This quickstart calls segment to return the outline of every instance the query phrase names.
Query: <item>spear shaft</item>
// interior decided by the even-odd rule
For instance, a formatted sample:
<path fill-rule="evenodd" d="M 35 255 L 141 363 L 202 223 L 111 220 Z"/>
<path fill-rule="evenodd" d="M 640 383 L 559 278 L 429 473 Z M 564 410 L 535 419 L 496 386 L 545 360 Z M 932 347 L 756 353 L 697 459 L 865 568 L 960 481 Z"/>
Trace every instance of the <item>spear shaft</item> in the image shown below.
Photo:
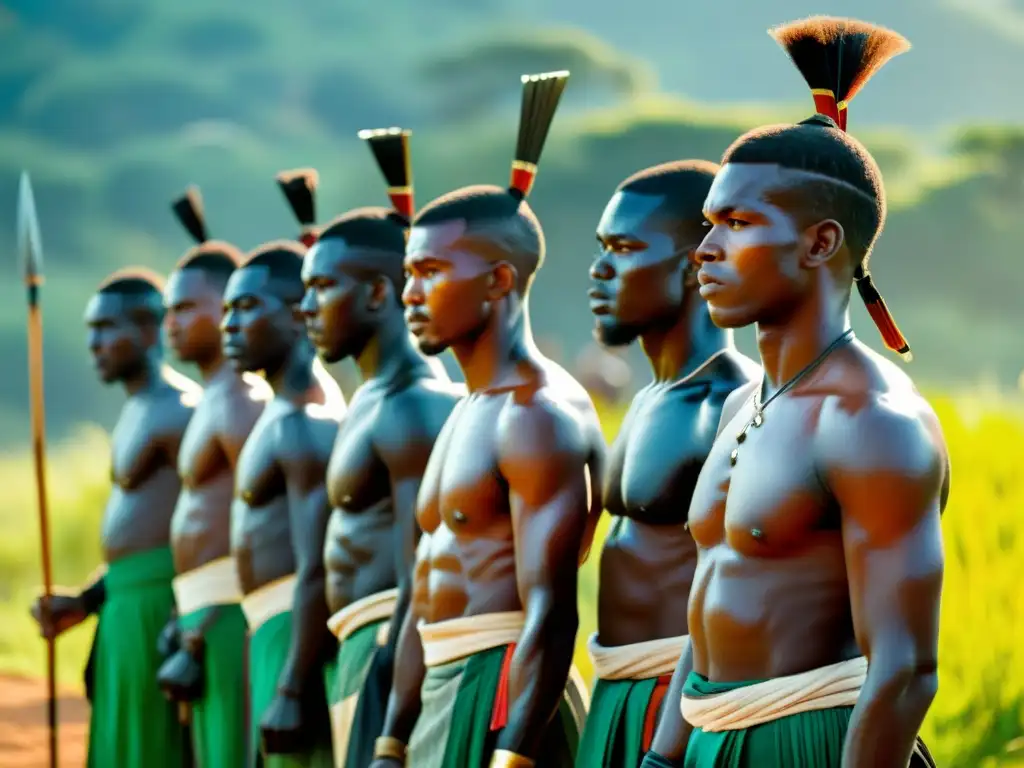
<path fill-rule="evenodd" d="M 46 442 L 43 355 L 43 333 L 40 288 L 42 283 L 41 262 L 41 247 L 33 197 L 27 173 L 22 174 L 19 204 L 19 238 L 22 255 L 28 307 L 27 322 L 27 334 L 31 431 L 40 527 L 40 537 L 44 595 L 42 608 L 44 616 L 48 616 L 53 585 L 50 552 L 48 505 L 46 477 Z M 47 714 L 48 719 L 50 768 L 58 768 L 58 741 L 55 653 L 55 638 L 47 636 L 47 679 L 48 691 Z"/>

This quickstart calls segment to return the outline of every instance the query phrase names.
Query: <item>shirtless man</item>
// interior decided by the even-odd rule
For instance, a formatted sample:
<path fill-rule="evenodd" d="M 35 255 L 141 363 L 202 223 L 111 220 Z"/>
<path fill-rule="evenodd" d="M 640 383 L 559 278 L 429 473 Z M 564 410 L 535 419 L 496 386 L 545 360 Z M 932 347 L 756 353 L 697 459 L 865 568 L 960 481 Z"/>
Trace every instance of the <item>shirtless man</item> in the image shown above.
<path fill-rule="evenodd" d="M 943 548 L 939 520 L 949 492 L 949 460 L 937 417 L 903 371 L 853 338 L 847 307 L 854 281 L 891 350 L 910 353 L 866 270 L 868 256 L 885 218 L 884 188 L 877 164 L 863 146 L 845 132 L 847 102 L 875 71 L 909 46 L 898 34 L 861 22 L 816 17 L 772 30 L 813 89 L 819 115 L 797 125 L 765 127 L 746 134 L 727 150 L 704 207 L 711 227 L 697 253 L 701 290 L 716 324 L 730 329 L 755 324 L 765 380 L 736 391 L 724 406 L 719 434 L 697 483 L 689 513 L 690 529 L 699 548 L 689 606 L 690 643 L 673 680 L 670 696 L 682 705 L 667 708 L 645 766 L 685 765 L 700 768 L 735 766 L 766 768 L 901 768 L 930 759 L 914 741 L 935 693 Z"/>
<path fill-rule="evenodd" d="M 273 768 L 332 766 L 330 741 L 321 671 L 334 645 L 326 628 L 327 612 L 324 590 L 323 546 L 330 510 L 324 485 L 327 460 L 345 405 L 339 388 L 317 361 L 306 336 L 299 305 L 303 296 L 301 268 L 305 247 L 283 240 L 265 245 L 252 252 L 229 279 L 224 296 L 225 313 L 222 324 L 224 352 L 238 371 L 263 372 L 274 394 L 253 428 L 238 458 L 231 518 L 231 542 L 244 597 L 242 605 L 250 631 L 249 675 L 253 764 Z"/>
<path fill-rule="evenodd" d="M 446 423 L 428 463 L 417 505 L 417 516 L 424 535 L 418 552 L 413 603 L 401 631 L 394 687 L 376 765 L 443 766 L 572 766 L 579 725 L 562 701 L 569 677 L 577 626 L 577 569 L 600 511 L 600 486 L 604 444 L 596 413 L 586 391 L 562 369 L 540 355 L 532 338 L 526 304 L 530 283 L 544 256 L 544 241 L 539 222 L 525 200 L 567 72 L 524 78 L 524 107 L 511 189 L 478 185 L 436 199 L 416 216 L 407 248 L 406 319 L 423 353 L 435 355 L 450 347 L 464 373 L 469 392 Z"/>
<path fill-rule="evenodd" d="M 38 600 L 32 611 L 46 636 L 57 636 L 96 613 L 99 619 L 85 687 L 92 703 L 89 731 L 88 765 L 130 768 L 181 768 L 188 758 L 175 707 L 162 696 L 154 680 L 162 658 L 157 649 L 157 641 L 173 605 L 172 581 L 174 570 L 169 544 L 170 523 L 180 484 L 175 468 L 179 446 L 200 390 L 196 384 L 165 367 L 161 345 L 162 279 L 140 268 L 116 272 L 102 282 L 85 311 L 89 349 L 102 382 L 122 384 L 128 396 L 112 435 L 112 490 L 104 513 L 101 536 L 105 565 L 97 578 L 80 592 L 53 597 L 46 615 L 42 614 Z"/>
<path fill-rule="evenodd" d="M 617 517 L 601 553 L 597 633 L 589 639 L 589 650 L 597 678 L 577 760 L 579 768 L 635 768 L 649 747 L 667 686 L 684 647 L 687 632 L 686 609 L 697 556 L 696 546 L 687 530 L 686 514 L 697 477 L 715 436 L 723 402 L 730 392 L 758 377 L 758 367 L 734 348 L 731 331 L 718 328 L 710 321 L 706 302 L 700 297 L 691 256 L 705 234 L 702 206 L 718 167 L 704 161 L 680 161 L 644 169 L 620 184 L 597 226 L 598 254 L 590 269 L 590 298 L 597 340 L 610 347 L 625 346 L 638 338 L 655 378 L 635 396 L 612 447 L 603 495 L 605 508 Z"/>
<path fill-rule="evenodd" d="M 175 701 L 192 703 L 192 738 L 199 766 L 244 767 L 246 750 L 244 649 L 247 629 L 239 603 L 241 595 L 236 566 L 230 554 L 230 513 L 237 457 L 270 392 L 261 378 L 235 372 L 222 353 L 220 334 L 223 288 L 243 256 L 233 244 L 208 240 L 198 190 L 192 190 L 173 205 L 177 215 L 199 243 L 185 254 L 169 277 L 164 293 L 165 323 L 168 340 L 180 361 L 196 365 L 204 383 L 204 391 L 183 438 L 177 464 L 183 487 L 171 523 L 171 542 L 177 576 L 173 582 L 182 648 L 161 667 L 158 680 L 165 693 Z"/>
<path fill-rule="evenodd" d="M 405 240 L 413 207 L 407 131 L 375 131 L 365 135 L 391 185 L 394 208 L 361 208 L 346 213 L 327 225 L 303 262 L 303 279 L 307 290 L 302 304 L 310 337 L 323 359 L 332 364 L 351 357 L 360 369 L 364 382 L 353 396 L 335 443 L 327 473 L 327 489 L 332 508 L 324 555 L 331 628 L 340 644 L 336 663 L 329 665 L 324 679 L 331 711 L 335 764 L 341 768 L 364 768 L 372 762 L 375 737 L 380 735 L 389 694 L 398 628 L 389 632 L 392 614 L 402 617 L 409 603 L 418 529 L 415 518 L 415 501 L 434 440 L 464 389 L 451 383 L 440 362 L 423 357 L 415 348 L 404 322 L 401 295 L 404 283 Z"/>

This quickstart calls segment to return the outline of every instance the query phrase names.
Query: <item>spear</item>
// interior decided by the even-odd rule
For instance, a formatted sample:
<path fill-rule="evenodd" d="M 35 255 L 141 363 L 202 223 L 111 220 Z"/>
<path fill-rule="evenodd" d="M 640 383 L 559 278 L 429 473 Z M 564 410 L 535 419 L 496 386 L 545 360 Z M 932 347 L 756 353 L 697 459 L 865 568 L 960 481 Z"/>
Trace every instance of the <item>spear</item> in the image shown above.
<path fill-rule="evenodd" d="M 42 612 L 44 616 L 48 615 L 52 586 L 46 481 L 45 426 L 45 409 L 43 380 L 43 337 L 40 289 L 43 281 L 41 237 L 30 180 L 27 172 L 23 172 L 20 181 L 18 208 L 18 244 L 28 304 L 27 329 L 31 427 L 40 527 L 44 589 Z M 47 637 L 47 662 L 49 749 L 50 767 L 57 768 L 57 711 L 55 657 L 55 638 Z"/>

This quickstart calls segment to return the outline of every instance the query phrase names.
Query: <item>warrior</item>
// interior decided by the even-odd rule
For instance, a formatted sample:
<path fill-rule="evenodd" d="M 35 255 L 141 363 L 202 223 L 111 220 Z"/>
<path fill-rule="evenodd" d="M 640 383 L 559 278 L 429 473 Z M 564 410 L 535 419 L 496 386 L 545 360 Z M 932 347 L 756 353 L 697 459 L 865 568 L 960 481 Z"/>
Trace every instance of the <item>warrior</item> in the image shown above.
<path fill-rule="evenodd" d="M 301 268 L 305 248 L 291 241 L 267 243 L 249 254 L 228 280 L 224 297 L 225 312 L 221 327 L 224 352 L 238 371 L 262 371 L 274 394 L 263 410 L 238 456 L 231 516 L 231 544 L 243 594 L 242 607 L 250 632 L 248 667 L 252 764 L 271 768 L 294 766 L 331 766 L 331 745 L 321 672 L 334 643 L 326 629 L 327 613 L 322 552 L 330 509 L 324 484 L 327 460 L 345 404 L 339 388 L 319 363 L 306 336 L 299 305 L 303 296 Z"/>
<path fill-rule="evenodd" d="M 901 35 L 867 23 L 819 16 L 771 30 L 813 90 L 817 115 L 799 124 L 757 128 L 728 148 L 704 206 L 710 229 L 696 253 L 701 289 L 716 325 L 732 329 L 754 324 L 765 378 L 732 394 L 723 408 L 719 433 L 695 488 L 688 521 L 699 552 L 688 609 L 690 640 L 670 687 L 670 701 L 644 765 L 796 767 L 896 768 L 932 762 L 916 736 L 936 691 L 939 607 L 944 565 L 940 518 L 949 494 L 949 461 L 940 425 L 933 411 L 902 370 L 854 339 L 847 308 L 854 282 L 888 348 L 908 358 L 910 351 L 872 280 L 867 259 L 885 220 L 885 193 L 878 166 L 866 149 L 846 132 L 848 102 L 886 61 L 910 47 Z"/>
<path fill-rule="evenodd" d="M 171 523 L 171 542 L 177 576 L 173 583 L 182 648 L 162 666 L 157 680 L 170 699 L 191 704 L 194 749 L 200 766 L 243 767 L 246 758 L 245 663 L 246 623 L 240 607 L 241 589 L 230 543 L 230 511 L 234 488 L 234 472 L 241 448 L 269 396 L 269 388 L 260 377 L 236 372 L 223 355 L 220 334 L 223 294 L 226 283 L 243 258 L 238 248 L 226 242 L 209 240 L 198 189 L 192 188 L 172 205 L 177 217 L 198 244 L 186 253 L 170 275 L 164 293 L 167 339 L 180 361 L 197 366 L 205 388 L 183 438 L 177 462 L 182 488 Z"/>
<path fill-rule="evenodd" d="M 424 354 L 435 355 L 451 348 L 470 391 L 447 420 L 430 457 L 417 504 L 417 518 L 424 533 L 418 550 L 413 600 L 401 630 L 391 702 L 376 753 L 380 766 L 403 764 L 424 768 L 464 766 L 572 766 L 584 702 L 570 673 L 577 628 L 577 572 L 599 514 L 604 443 L 595 409 L 585 389 L 537 350 L 530 327 L 526 297 L 544 255 L 544 238 L 538 219 L 526 202 L 546 136 L 568 72 L 524 77 L 523 106 L 511 187 L 473 186 L 440 197 L 418 213 L 411 229 L 405 263 L 408 275 L 403 296 L 407 322 Z"/>
<path fill-rule="evenodd" d="M 598 631 L 587 643 L 597 678 L 577 760 L 580 768 L 636 768 L 650 744 L 662 702 L 686 640 L 686 608 L 698 553 L 686 526 L 686 514 L 697 477 L 714 440 L 723 403 L 730 392 L 756 378 L 758 367 L 735 348 L 730 330 L 715 327 L 699 294 L 692 254 L 705 235 L 702 206 L 718 168 L 712 163 L 691 160 L 663 164 L 640 171 L 621 183 L 605 209 L 597 229 L 598 252 L 590 269 L 590 308 L 595 317 L 595 338 L 603 345 L 620 348 L 638 339 L 655 378 L 634 397 L 610 452 L 603 495 L 605 509 L 616 517 L 601 554 L 598 599 Z"/>
<path fill-rule="evenodd" d="M 38 601 L 32 610 L 46 637 L 54 637 L 97 613 L 99 620 L 86 674 L 86 690 L 92 706 L 89 730 L 88 765 L 134 768 L 180 767 L 190 759 L 175 706 L 163 697 L 154 680 L 163 658 L 157 643 L 173 606 L 172 580 L 175 574 L 169 543 L 171 518 L 180 488 L 176 467 L 179 446 L 200 393 L 198 385 L 164 365 L 161 337 L 163 280 L 149 270 L 130 268 L 113 274 L 103 281 L 85 309 L 89 349 L 99 376 L 105 384 L 120 383 L 128 396 L 112 434 L 111 492 L 103 517 L 101 539 L 105 565 L 85 589 L 52 598 L 44 614 Z"/>
<path fill-rule="evenodd" d="M 390 632 L 392 615 L 404 616 L 411 596 L 411 580 L 418 535 L 414 504 L 434 441 L 463 391 L 449 380 L 440 362 L 423 356 L 416 348 L 405 325 L 401 300 L 406 236 L 414 209 L 407 131 L 391 130 L 362 132 L 388 182 L 393 208 L 373 207 L 351 210 L 325 226 L 302 265 L 306 293 L 302 305 L 310 338 L 326 363 L 354 359 L 364 381 L 353 395 L 338 434 L 327 470 L 327 491 L 332 510 L 324 553 L 331 630 L 340 643 L 337 659 L 325 671 L 336 767 L 363 768 L 372 762 L 375 737 L 380 735 L 390 688 L 398 626 Z"/>

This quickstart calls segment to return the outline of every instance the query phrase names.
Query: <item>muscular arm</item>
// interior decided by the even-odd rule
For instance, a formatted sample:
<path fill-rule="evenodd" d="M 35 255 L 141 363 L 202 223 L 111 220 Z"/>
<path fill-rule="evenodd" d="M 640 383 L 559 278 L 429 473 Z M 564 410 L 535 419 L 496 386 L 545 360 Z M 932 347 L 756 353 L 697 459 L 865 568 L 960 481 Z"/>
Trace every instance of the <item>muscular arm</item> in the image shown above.
<path fill-rule="evenodd" d="M 241 394 L 221 397 L 216 404 L 217 431 L 216 439 L 233 476 L 236 469 L 240 452 L 263 408 L 263 403 L 255 401 Z M 197 626 L 188 634 L 186 646 L 194 645 L 218 621 L 222 611 L 222 606 L 211 606 L 203 615 Z M 176 616 L 176 609 L 172 607 L 172 621 Z"/>
<path fill-rule="evenodd" d="M 388 397 L 375 431 L 376 448 L 388 471 L 394 522 L 394 563 L 398 593 L 392 628 L 388 641 L 390 654 L 395 654 L 400 633 L 398 623 L 406 615 L 411 599 L 414 567 L 420 531 L 416 518 L 416 504 L 420 486 L 433 446 L 453 404 L 447 400 L 435 402 L 420 389 L 414 387 Z"/>
<path fill-rule="evenodd" d="M 904 768 L 908 763 L 919 728 L 936 693 L 939 613 L 944 564 L 940 519 L 947 481 L 946 452 L 936 419 L 916 397 L 908 402 L 878 402 L 852 410 L 840 405 L 834 414 L 823 413 L 817 447 L 821 479 L 837 501 L 842 517 L 842 531 L 854 626 L 858 643 L 869 662 L 867 678 L 851 718 L 843 754 L 843 768 Z"/>
<path fill-rule="evenodd" d="M 419 540 L 417 564 L 413 573 L 412 593 L 397 634 L 393 683 L 388 702 L 382 735 L 396 739 L 402 743 L 407 744 L 419 715 L 421 706 L 420 691 L 425 672 L 422 644 L 417 627 L 419 621 L 426 618 L 423 614 L 423 609 L 429 594 L 427 583 L 429 547 L 429 535 L 424 533 Z"/>
<path fill-rule="evenodd" d="M 499 428 L 499 470 L 508 483 L 514 540 L 517 588 L 526 616 L 525 626 L 509 665 L 509 721 L 499 736 L 497 747 L 536 760 L 542 735 L 561 698 L 570 669 L 578 623 L 577 598 L 578 564 L 588 520 L 587 460 L 591 452 L 581 425 L 546 402 L 516 407 Z"/>
<path fill-rule="evenodd" d="M 671 681 L 665 699 L 667 703 L 662 712 L 648 756 L 643 767 L 658 768 L 666 763 L 682 765 L 692 728 L 683 718 L 679 707 L 685 682 L 692 669 L 692 646 L 687 642 Z M 755 384 L 751 383 L 730 391 L 713 390 L 708 396 L 709 406 L 719 412 L 715 434 L 706 435 L 705 456 L 709 453 L 712 445 L 749 397 Z"/>
<path fill-rule="evenodd" d="M 293 626 L 289 654 L 279 679 L 279 693 L 299 699 L 318 672 L 332 639 L 326 625 L 329 615 L 325 592 L 325 571 L 323 556 L 327 525 L 331 510 L 325 486 L 327 450 L 321 448 L 303 414 L 296 414 L 282 420 L 280 451 L 288 457 L 281 462 L 287 488 L 292 544 L 296 566 L 297 584 L 292 606 Z"/>
<path fill-rule="evenodd" d="M 254 400 L 242 393 L 233 393 L 232 396 L 224 397 L 222 402 L 218 404 L 218 419 L 217 440 L 233 474 L 236 469 L 239 455 L 263 409 L 264 403 Z"/>
<path fill-rule="evenodd" d="M 682 718 L 679 704 L 685 682 L 692 669 L 692 654 L 690 645 L 687 641 L 665 697 L 665 703 L 650 750 L 663 760 L 659 763 L 657 759 L 645 758 L 644 768 L 660 766 L 667 761 L 669 765 L 682 766 L 692 726 Z"/>

